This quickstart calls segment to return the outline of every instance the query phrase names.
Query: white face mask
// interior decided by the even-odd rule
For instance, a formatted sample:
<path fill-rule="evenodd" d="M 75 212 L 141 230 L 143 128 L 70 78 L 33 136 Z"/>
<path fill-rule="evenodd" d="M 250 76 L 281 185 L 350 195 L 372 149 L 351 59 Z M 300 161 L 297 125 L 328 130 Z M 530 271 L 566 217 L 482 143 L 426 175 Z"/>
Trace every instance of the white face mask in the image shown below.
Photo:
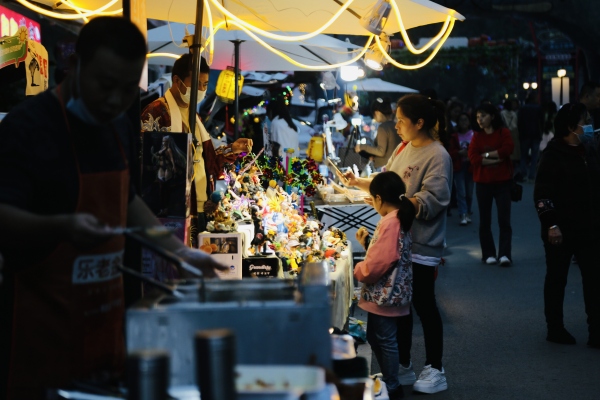
<path fill-rule="evenodd" d="M 81 120 L 87 124 L 91 125 L 96 126 L 101 124 L 92 114 L 88 109 L 83 100 L 81 96 L 80 81 L 80 62 L 78 59 L 76 70 L 76 74 L 74 78 L 74 87 L 71 88 L 71 97 L 68 101 L 66 105 L 66 109 L 76 116 Z M 77 98 L 74 97 L 76 92 Z"/>
<path fill-rule="evenodd" d="M 183 85 L 186 89 L 186 90 L 185 94 L 181 93 L 181 91 L 180 90 L 180 95 L 182 100 L 185 104 L 189 104 L 190 102 L 191 92 L 191 88 L 186 86 L 184 83 Z M 200 103 L 204 98 L 206 94 L 206 90 L 204 91 L 198 90 L 197 93 L 197 103 Z"/>
<path fill-rule="evenodd" d="M 202 91 L 200 90 L 197 91 L 198 95 L 197 102 L 199 103 L 205 98 L 207 90 Z"/>

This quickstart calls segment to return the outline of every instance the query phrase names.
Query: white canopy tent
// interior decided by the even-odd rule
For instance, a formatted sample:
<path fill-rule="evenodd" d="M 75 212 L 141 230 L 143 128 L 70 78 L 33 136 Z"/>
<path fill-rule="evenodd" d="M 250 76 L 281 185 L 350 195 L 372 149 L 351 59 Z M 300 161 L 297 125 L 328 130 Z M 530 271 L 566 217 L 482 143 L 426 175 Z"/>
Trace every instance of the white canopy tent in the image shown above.
<path fill-rule="evenodd" d="M 340 10 L 340 3 L 346 4 L 351 1 L 350 6 L 330 25 L 321 33 L 344 34 L 369 34 L 361 25 L 357 16 L 367 15 L 375 5 L 375 0 L 347 0 L 340 2 L 333 0 L 279 0 L 275 1 L 255 0 L 206 0 L 212 12 L 210 16 L 206 7 L 204 7 L 203 25 L 208 26 L 209 17 L 211 17 L 214 25 L 227 19 L 232 20 L 231 16 L 225 16 L 219 6 L 228 11 L 236 17 L 252 25 L 267 31 L 298 32 L 311 32 L 322 26 Z M 459 13 L 428 0 L 394 0 L 400 11 L 405 29 L 436 23 L 444 22 L 448 16 L 461 20 L 465 18 Z M 145 0 L 147 18 L 184 23 L 195 23 L 195 12 L 198 0 Z M 72 0 L 77 6 L 89 10 L 95 10 L 108 4 L 109 0 Z M 398 22 L 391 14 L 384 30 L 388 35 L 401 31 Z M 72 10 L 68 4 L 60 3 L 55 0 L 39 0 L 35 2 L 62 10 Z M 103 11 L 112 11 L 122 8 L 122 0 L 117 0 Z M 233 25 L 227 29 L 236 29 Z"/>
<path fill-rule="evenodd" d="M 214 37 L 215 45 L 215 50 L 211 69 L 224 70 L 228 66 L 233 66 L 234 48 L 232 41 L 239 40 L 243 41 L 240 46 L 240 69 L 246 71 L 296 71 L 305 69 L 293 64 L 270 51 L 244 32 L 237 30 L 219 30 Z M 353 51 L 362 47 L 322 34 L 308 40 L 288 43 L 267 38 L 263 39 L 272 46 L 299 62 L 310 65 L 334 64 L 348 60 Z M 149 53 L 170 53 L 180 55 L 188 52 L 188 47 L 179 47 L 185 34 L 185 24 L 172 23 L 148 31 L 148 47 Z M 161 56 L 148 58 L 149 64 L 172 65 L 176 59 L 169 57 Z M 281 34 L 292 36 L 296 33 L 277 32 Z"/>
<path fill-rule="evenodd" d="M 410 93 L 417 93 L 417 90 L 400 85 L 385 81 L 379 78 L 370 78 L 348 83 L 357 91 L 378 92 L 387 92 Z"/>

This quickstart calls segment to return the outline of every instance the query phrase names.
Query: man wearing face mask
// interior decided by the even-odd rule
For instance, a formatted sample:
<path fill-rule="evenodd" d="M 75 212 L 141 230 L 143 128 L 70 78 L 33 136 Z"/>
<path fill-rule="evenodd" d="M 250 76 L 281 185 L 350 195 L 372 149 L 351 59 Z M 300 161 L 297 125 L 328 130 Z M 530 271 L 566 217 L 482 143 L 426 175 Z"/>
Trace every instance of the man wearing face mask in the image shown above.
<path fill-rule="evenodd" d="M 0 124 L 0 251 L 5 257 L 0 299 L 0 399 L 45 400 L 44 389 L 69 386 L 73 380 L 92 380 L 105 383 L 117 381 L 123 372 L 124 350 L 124 287 L 119 267 L 123 259 L 124 246 L 123 227 L 151 228 L 161 224 L 130 185 L 129 160 L 135 160 L 134 139 L 138 132 L 123 114 L 133 104 L 139 93 L 139 82 L 147 51 L 144 37 L 131 21 L 115 17 L 96 17 L 83 27 L 77 40 L 68 75 L 59 87 L 30 98 L 13 109 Z M 216 276 L 214 269 L 223 268 L 204 252 L 188 248 L 171 234 L 160 238 L 146 238 L 155 244 L 180 255 L 189 263 L 202 269 L 205 276 Z"/>
<path fill-rule="evenodd" d="M 576 257 L 582 280 L 584 301 L 589 333 L 587 344 L 591 347 L 600 348 L 600 274 L 597 258 L 597 246 L 600 240 L 598 228 L 600 224 L 600 164 L 595 147 L 591 145 L 591 119 L 585 106 L 581 103 L 566 103 L 558 112 L 554 121 L 555 135 L 542 154 L 534 189 L 534 202 L 541 224 L 541 237 L 544 245 L 546 264 L 546 275 L 544 285 L 544 311 L 548 330 L 546 341 L 562 344 L 576 344 L 576 338 L 568 332 L 564 324 L 563 313 L 563 302 L 572 256 Z"/>
<path fill-rule="evenodd" d="M 141 115 L 142 131 L 181 132 L 189 132 L 189 106 L 192 82 L 192 55 L 185 54 L 175 61 L 172 71 L 172 87 L 166 92 L 165 96 L 154 101 L 143 110 Z M 195 138 L 198 143 L 195 154 L 194 165 L 194 181 L 196 201 L 196 209 L 198 217 L 196 227 L 200 233 L 205 230 L 204 205 L 210 195 L 209 191 L 208 178 L 212 175 L 215 180 L 220 176 L 225 163 L 234 161 L 237 154 L 249 151 L 252 147 L 252 140 L 244 138 L 239 139 L 231 145 L 214 148 L 209 135 L 198 117 L 196 117 Z M 200 67 L 198 87 L 198 104 L 205 96 L 208 84 L 210 68 L 202 56 Z"/>

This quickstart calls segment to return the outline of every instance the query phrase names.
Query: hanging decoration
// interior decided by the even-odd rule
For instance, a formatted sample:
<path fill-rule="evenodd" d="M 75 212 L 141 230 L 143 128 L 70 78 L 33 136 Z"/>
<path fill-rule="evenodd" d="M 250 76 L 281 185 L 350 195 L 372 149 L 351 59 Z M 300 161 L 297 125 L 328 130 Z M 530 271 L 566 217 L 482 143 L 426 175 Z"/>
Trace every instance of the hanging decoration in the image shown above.
<path fill-rule="evenodd" d="M 232 103 L 235 99 L 236 96 L 235 91 L 235 72 L 233 67 L 227 67 L 227 69 L 222 71 L 219 75 L 215 91 L 217 96 L 219 100 L 225 103 Z M 238 77 L 238 96 L 241 95 L 244 78 L 241 74 Z"/>

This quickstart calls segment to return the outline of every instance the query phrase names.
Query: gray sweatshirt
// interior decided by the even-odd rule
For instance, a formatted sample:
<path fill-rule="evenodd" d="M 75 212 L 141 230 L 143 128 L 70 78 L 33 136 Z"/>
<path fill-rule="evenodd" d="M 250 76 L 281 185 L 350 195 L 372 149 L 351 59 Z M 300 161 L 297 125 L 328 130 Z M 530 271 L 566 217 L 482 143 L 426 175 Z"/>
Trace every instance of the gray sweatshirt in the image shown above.
<path fill-rule="evenodd" d="M 446 209 L 450 201 L 452 176 L 453 170 L 451 157 L 441 143 L 437 141 L 423 147 L 414 147 L 410 142 L 398 155 L 396 149 L 386 165 L 386 170 L 396 172 L 403 180 L 407 188 L 406 197 L 416 197 L 419 204 L 416 218 L 412 226 L 413 246 L 413 261 L 421 263 L 420 256 L 438 258 L 442 258 L 446 227 Z"/>

